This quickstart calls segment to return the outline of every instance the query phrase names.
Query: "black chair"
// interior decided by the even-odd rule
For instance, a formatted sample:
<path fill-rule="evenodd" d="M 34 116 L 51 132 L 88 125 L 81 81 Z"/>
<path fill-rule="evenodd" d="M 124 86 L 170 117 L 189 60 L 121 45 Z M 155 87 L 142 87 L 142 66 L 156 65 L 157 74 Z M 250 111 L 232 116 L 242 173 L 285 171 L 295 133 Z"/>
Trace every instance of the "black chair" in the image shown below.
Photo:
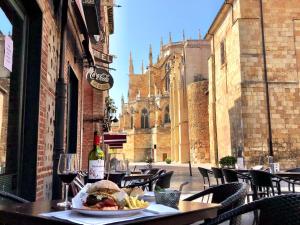
<path fill-rule="evenodd" d="M 207 196 L 208 200 L 210 200 L 210 195 L 212 195 L 210 203 L 217 203 L 221 204 L 221 206 L 218 211 L 218 215 L 228 211 L 237 207 L 244 204 L 246 195 L 247 193 L 247 189 L 246 184 L 240 183 L 230 183 L 221 185 L 213 187 L 212 187 L 201 192 L 184 199 L 184 201 L 192 201 L 201 198 L 203 202 L 204 196 Z M 237 224 L 240 220 L 240 218 L 236 218 L 231 221 L 230 225 Z"/>
<path fill-rule="evenodd" d="M 115 183 L 120 187 L 122 187 L 122 183 L 124 176 L 125 178 L 126 173 L 125 172 L 121 173 L 121 172 L 119 173 L 110 173 L 107 175 L 107 179 Z"/>
<path fill-rule="evenodd" d="M 221 184 L 224 184 L 225 183 L 224 178 L 222 171 L 222 169 L 220 168 L 212 167 L 212 171 L 215 178 L 217 182 L 217 185 L 219 185 L 219 179 L 221 180 Z"/>
<path fill-rule="evenodd" d="M 200 173 L 201 174 L 203 179 L 204 189 L 206 189 L 206 179 L 208 183 L 208 187 L 210 187 L 211 186 L 210 181 L 210 179 L 209 174 L 213 174 L 214 173 L 210 170 L 205 168 L 199 167 L 198 168 L 198 169 Z"/>
<path fill-rule="evenodd" d="M 144 174 L 147 174 L 156 175 L 160 169 L 158 168 L 154 168 L 144 171 Z"/>
<path fill-rule="evenodd" d="M 286 170 L 286 172 L 300 172 L 300 168 L 298 166 L 297 168 L 293 168 L 293 169 Z M 291 178 L 285 178 L 293 182 L 295 182 L 300 181 L 299 179 Z M 290 191 L 291 185 L 290 183 L 288 186 L 288 190 Z M 293 184 L 293 188 L 296 188 L 294 186 Z"/>
<path fill-rule="evenodd" d="M 170 172 L 163 173 L 159 175 L 159 177 L 156 182 L 155 187 L 165 188 L 169 188 L 170 186 L 172 176 L 174 172 L 172 171 L 168 171 Z"/>
<path fill-rule="evenodd" d="M 157 173 L 157 175 L 160 175 L 166 173 L 166 170 L 164 169 L 160 169 Z"/>
<path fill-rule="evenodd" d="M 151 178 L 146 181 L 141 182 L 137 182 L 130 184 L 126 186 L 127 188 L 140 187 L 144 190 L 147 189 L 151 191 L 154 184 L 156 184 L 159 179 L 162 180 L 169 177 L 171 173 L 172 175 L 173 173 L 173 171 L 169 171 L 169 172 L 159 175 L 152 176 Z M 160 181 L 159 184 L 161 183 L 161 185 L 166 185 L 167 187 L 167 184 L 163 184 L 163 181 Z"/>
<path fill-rule="evenodd" d="M 249 198 L 251 195 L 254 200 L 256 196 L 251 189 L 253 189 L 253 185 L 250 176 L 239 172 L 235 170 L 223 168 L 222 171 L 224 176 L 227 183 L 238 182 L 241 180 L 247 184 L 248 184 L 248 188 L 249 186 L 247 193 L 247 202 L 250 202 L 250 198 Z M 257 194 L 256 192 L 255 194 Z"/>
<path fill-rule="evenodd" d="M 255 199 L 258 199 L 258 197 L 268 196 L 269 198 L 271 195 L 275 196 L 275 194 L 279 194 L 278 195 L 282 194 L 280 183 L 283 181 L 289 184 L 293 185 L 293 192 L 295 192 L 294 184 L 298 184 L 297 183 L 276 175 L 265 171 L 253 170 L 249 170 L 253 186 L 254 196 Z M 260 191 L 260 194 L 257 192 Z"/>
<path fill-rule="evenodd" d="M 0 191 L 0 203 L 2 199 L 5 203 L 9 202 L 18 203 L 29 203 L 29 201 L 25 199 L 20 197 L 8 192 L 4 191 Z"/>
<path fill-rule="evenodd" d="M 254 212 L 259 210 L 257 225 L 300 225 L 300 194 L 287 194 L 289 195 L 284 195 L 261 199 L 239 207 L 230 211 L 226 212 L 211 220 L 203 224 L 206 225 L 216 225 L 232 219 L 243 214 L 254 211 Z"/>

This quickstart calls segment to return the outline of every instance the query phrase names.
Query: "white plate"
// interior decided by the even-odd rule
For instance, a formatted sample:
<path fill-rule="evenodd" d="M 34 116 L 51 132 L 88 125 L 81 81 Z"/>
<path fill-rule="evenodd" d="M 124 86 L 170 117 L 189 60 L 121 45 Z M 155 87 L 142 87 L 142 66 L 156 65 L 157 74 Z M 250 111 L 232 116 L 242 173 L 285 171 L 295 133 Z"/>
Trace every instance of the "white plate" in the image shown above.
<path fill-rule="evenodd" d="M 120 210 L 94 210 L 84 209 L 76 208 L 72 208 L 73 211 L 78 212 L 82 214 L 96 216 L 123 216 L 134 215 L 139 213 L 143 211 L 145 208 L 134 209 Z"/>

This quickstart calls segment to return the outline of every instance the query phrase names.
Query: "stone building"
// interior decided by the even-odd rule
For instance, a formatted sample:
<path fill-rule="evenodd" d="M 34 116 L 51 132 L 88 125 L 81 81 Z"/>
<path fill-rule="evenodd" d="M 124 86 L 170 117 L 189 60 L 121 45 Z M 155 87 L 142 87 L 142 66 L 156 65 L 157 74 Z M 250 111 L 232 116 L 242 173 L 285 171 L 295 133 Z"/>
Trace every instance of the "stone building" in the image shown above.
<path fill-rule="evenodd" d="M 263 0 L 230 0 L 225 2 L 206 35 L 205 39 L 211 42 L 211 56 L 209 60 L 209 114 L 210 144 L 212 161 L 217 162 L 221 157 L 239 152 L 244 156 L 247 165 L 251 165 L 261 163 L 265 156 L 274 155 L 276 161 L 280 162 L 282 168 L 299 166 L 300 162 L 299 148 L 300 144 L 300 110 L 299 99 L 300 45 L 300 2 L 296 0 L 283 1 Z"/>
<path fill-rule="evenodd" d="M 86 67 L 94 65 L 104 67 L 109 63 L 104 56 L 108 57 L 109 49 L 109 36 L 113 31 L 113 18 L 112 1 L 100 1 L 43 0 L 5 0 L 0 2 L 0 29 L 1 33 L 0 38 L 0 178 L 1 188 L 31 201 L 42 199 L 60 198 L 61 188 L 57 173 L 59 154 L 64 152 L 77 153 L 79 159 L 83 159 L 79 169 L 84 169 L 88 145 L 85 141 L 92 143 L 93 136 L 88 133 L 91 126 L 99 121 L 103 117 L 105 93 L 95 92 L 85 82 Z M 8 44 L 3 41 L 3 36 L 11 38 L 13 45 L 12 58 L 6 48 Z M 12 71 L 3 63 L 5 58 L 12 62 Z M 88 13 L 88 18 L 83 14 Z"/>
<path fill-rule="evenodd" d="M 127 132 L 127 142 L 124 146 L 124 150 L 130 160 L 137 161 L 143 161 L 148 157 L 153 156 L 155 161 L 163 161 L 167 158 L 177 162 L 186 162 L 191 161 L 195 163 L 209 160 L 209 142 L 207 136 L 199 136 L 192 134 L 193 139 L 189 140 L 189 132 L 199 132 L 194 129 L 197 126 L 198 118 L 193 116 L 198 113 L 207 111 L 208 105 L 191 102 L 200 97 L 208 99 L 207 93 L 207 89 L 203 88 L 199 91 L 196 90 L 201 86 L 207 86 L 208 69 L 207 68 L 207 59 L 210 53 L 210 48 L 208 42 L 201 40 L 184 40 L 177 42 L 173 42 L 170 35 L 169 42 L 165 46 L 161 40 L 160 52 L 156 64 L 153 63 L 152 50 L 150 46 L 149 59 L 149 64 L 146 71 L 142 68 L 142 74 L 138 74 L 134 73 L 133 62 L 131 55 L 129 62 L 129 85 L 128 102 L 124 103 L 124 98 L 122 98 L 122 111 L 120 117 L 120 130 Z M 208 136 L 208 116 L 205 112 L 202 118 L 206 123 L 199 124 Z M 192 95 L 190 103 L 191 111 L 188 111 L 187 92 L 188 86 Z M 193 125 L 189 131 L 189 114 Z M 203 108 L 198 111 L 194 111 L 199 106 Z"/>

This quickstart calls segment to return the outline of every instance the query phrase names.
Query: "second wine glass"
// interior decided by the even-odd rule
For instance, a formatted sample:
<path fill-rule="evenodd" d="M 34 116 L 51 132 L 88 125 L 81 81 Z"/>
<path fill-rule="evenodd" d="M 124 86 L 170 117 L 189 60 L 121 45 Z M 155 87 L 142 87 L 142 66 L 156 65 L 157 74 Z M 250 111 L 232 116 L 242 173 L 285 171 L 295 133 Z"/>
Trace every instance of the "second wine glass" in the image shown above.
<path fill-rule="evenodd" d="M 69 185 L 77 175 L 78 173 L 78 164 L 77 155 L 75 154 L 61 154 L 59 159 L 58 168 L 58 175 L 62 181 L 65 185 L 65 198 L 64 202 L 61 202 L 57 204 L 58 206 L 63 207 L 69 207 L 71 206 L 71 202 L 68 201 L 68 195 Z"/>

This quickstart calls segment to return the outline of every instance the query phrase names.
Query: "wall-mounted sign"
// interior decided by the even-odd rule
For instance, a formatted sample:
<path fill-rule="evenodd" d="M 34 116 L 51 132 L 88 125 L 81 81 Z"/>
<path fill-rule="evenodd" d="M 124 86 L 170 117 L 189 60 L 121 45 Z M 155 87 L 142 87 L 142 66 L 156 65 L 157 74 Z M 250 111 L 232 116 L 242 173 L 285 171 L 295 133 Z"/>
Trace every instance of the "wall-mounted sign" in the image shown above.
<path fill-rule="evenodd" d="M 112 63 L 113 59 L 113 56 L 112 55 L 106 54 L 102 52 L 95 50 L 94 49 L 94 54 L 95 58 L 102 62 L 107 63 Z"/>
<path fill-rule="evenodd" d="M 88 71 L 86 75 L 87 80 L 92 87 L 98 90 L 104 91 L 112 88 L 114 82 L 113 78 L 110 73 L 106 70 L 105 69 L 96 67 L 96 68 L 91 67 Z"/>
<path fill-rule="evenodd" d="M 4 67 L 8 69 L 11 73 L 12 72 L 13 56 L 13 41 L 10 36 L 5 36 L 5 42 L 4 59 Z"/>

